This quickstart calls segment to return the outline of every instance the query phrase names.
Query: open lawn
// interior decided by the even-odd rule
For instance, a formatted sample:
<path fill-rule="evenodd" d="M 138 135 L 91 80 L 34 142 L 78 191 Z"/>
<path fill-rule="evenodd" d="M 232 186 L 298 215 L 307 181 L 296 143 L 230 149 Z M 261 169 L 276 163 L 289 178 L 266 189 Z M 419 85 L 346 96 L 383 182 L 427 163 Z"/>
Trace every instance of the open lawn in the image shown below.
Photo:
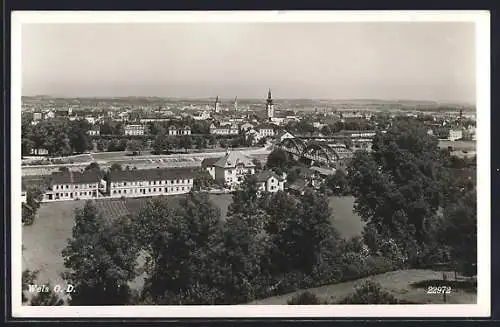
<path fill-rule="evenodd" d="M 338 230 L 342 237 L 348 238 L 356 236 L 360 236 L 364 226 L 360 216 L 353 212 L 354 200 L 353 196 L 337 197 L 331 196 L 333 197 L 329 197 L 329 206 L 332 212 L 333 226 Z"/>
<path fill-rule="evenodd" d="M 63 202 L 42 203 L 37 213 L 34 224 L 30 226 L 23 226 L 22 235 L 22 243 L 24 247 L 23 254 L 23 265 L 22 269 L 39 270 L 38 282 L 62 283 L 60 275 L 64 270 L 63 260 L 61 252 L 67 243 L 67 239 L 72 236 L 72 230 L 74 222 L 74 209 L 83 207 L 85 201 L 61 201 Z"/>
<path fill-rule="evenodd" d="M 437 282 L 442 279 L 442 272 L 427 270 L 404 270 L 398 271 L 390 272 L 358 280 L 308 289 L 322 300 L 331 303 L 336 303 L 352 293 L 355 286 L 370 278 L 379 283 L 384 290 L 389 292 L 398 299 L 416 303 L 444 304 L 443 294 L 427 294 L 427 290 L 426 286 L 416 287 L 417 283 L 428 284 L 423 282 L 428 280 L 433 281 L 432 286 L 443 286 Z M 447 304 L 474 304 L 477 300 L 477 296 L 476 292 L 468 289 L 460 289 L 452 288 L 451 293 L 447 295 Z M 280 305 L 287 304 L 287 301 L 303 290 L 284 295 L 251 302 L 248 304 L 267 305 Z M 448 272 L 448 279 L 452 279 L 452 273 Z"/>

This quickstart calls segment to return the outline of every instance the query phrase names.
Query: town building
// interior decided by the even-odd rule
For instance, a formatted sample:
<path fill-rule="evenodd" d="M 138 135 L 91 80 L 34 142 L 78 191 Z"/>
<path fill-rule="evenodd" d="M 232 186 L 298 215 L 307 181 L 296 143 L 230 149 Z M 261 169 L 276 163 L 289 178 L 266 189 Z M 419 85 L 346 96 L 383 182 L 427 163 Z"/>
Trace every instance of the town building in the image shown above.
<path fill-rule="evenodd" d="M 179 128 L 174 125 L 171 125 L 168 130 L 169 135 L 174 136 L 187 135 L 191 135 L 191 128 L 188 126 L 187 125 L 182 128 Z"/>
<path fill-rule="evenodd" d="M 40 112 L 34 112 L 33 115 L 33 121 L 38 121 L 42 119 L 42 113 Z"/>
<path fill-rule="evenodd" d="M 139 170 L 135 170 L 113 171 L 109 173 L 107 180 L 107 194 L 111 197 L 137 197 L 182 194 L 187 193 L 191 191 L 196 173 L 192 168 L 162 168 Z"/>
<path fill-rule="evenodd" d="M 213 173 L 215 181 L 231 189 L 234 189 L 243 182 L 246 176 L 255 174 L 255 164 L 247 157 L 238 152 L 228 152 L 224 157 L 218 158 L 218 160 L 212 163 L 207 161 L 205 163 L 205 168 L 210 172 L 212 171 L 208 169 L 213 169 Z"/>
<path fill-rule="evenodd" d="M 255 176 L 257 183 L 259 192 L 264 192 L 273 193 L 284 190 L 284 183 L 285 183 L 284 179 L 280 177 L 273 172 L 266 170 L 268 171 L 263 171 L 256 174 Z"/>
<path fill-rule="evenodd" d="M 88 129 L 88 134 L 91 136 L 99 136 L 100 134 L 100 129 L 96 127 L 93 128 L 89 130 Z"/>
<path fill-rule="evenodd" d="M 96 169 L 92 169 L 83 172 L 68 170 L 56 172 L 52 173 L 48 179 L 48 189 L 44 195 L 44 199 L 49 201 L 54 200 L 94 199 L 100 197 L 105 185 L 100 170 Z"/>
<path fill-rule="evenodd" d="M 462 139 L 463 135 L 463 133 L 461 129 L 455 129 L 457 130 L 451 129 L 450 128 L 448 139 L 451 141 L 453 141 L 457 140 Z"/>
<path fill-rule="evenodd" d="M 214 124 L 211 124 L 210 129 L 210 134 L 219 135 L 238 135 L 239 133 L 239 128 L 237 124 L 233 124 L 229 123 L 222 126 L 218 127 Z"/>
<path fill-rule="evenodd" d="M 140 124 L 131 124 L 129 125 L 125 125 L 124 128 L 124 135 L 128 135 L 132 136 L 139 135 L 144 135 L 145 133 L 145 126 Z"/>
<path fill-rule="evenodd" d="M 271 137 L 275 135 L 273 126 L 267 125 L 261 125 L 256 128 L 257 133 L 258 133 L 260 138 L 269 137 Z"/>
<path fill-rule="evenodd" d="M 254 125 L 250 123 L 247 122 L 243 124 L 240 127 L 240 128 L 242 131 L 246 131 L 251 129 L 254 128 Z"/>
<path fill-rule="evenodd" d="M 198 115 L 194 115 L 193 118 L 195 120 L 207 120 L 211 118 L 209 117 L 211 117 L 209 112 L 208 111 L 204 111 L 202 112 Z"/>
<path fill-rule="evenodd" d="M 275 137 L 277 142 L 283 142 L 283 140 L 291 138 L 295 138 L 294 135 L 289 132 L 284 130 L 284 131 L 279 132 Z"/>

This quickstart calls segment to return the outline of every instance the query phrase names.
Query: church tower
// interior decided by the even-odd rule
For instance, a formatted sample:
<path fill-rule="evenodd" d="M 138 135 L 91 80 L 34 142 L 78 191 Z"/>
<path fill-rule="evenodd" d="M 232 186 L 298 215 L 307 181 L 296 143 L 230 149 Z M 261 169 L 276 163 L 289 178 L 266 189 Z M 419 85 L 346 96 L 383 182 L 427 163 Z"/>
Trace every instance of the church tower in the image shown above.
<path fill-rule="evenodd" d="M 274 106 L 271 93 L 271 92 L 270 88 L 268 92 L 267 105 L 266 103 L 267 115 L 268 119 L 271 120 L 274 116 Z"/>
<path fill-rule="evenodd" d="M 236 111 L 238 111 L 238 106 L 237 97 L 235 97 L 234 104 L 234 111 L 238 112 Z"/>
<path fill-rule="evenodd" d="M 215 102 L 214 109 L 215 113 L 219 113 L 220 111 L 220 105 L 218 96 L 217 95 Z"/>

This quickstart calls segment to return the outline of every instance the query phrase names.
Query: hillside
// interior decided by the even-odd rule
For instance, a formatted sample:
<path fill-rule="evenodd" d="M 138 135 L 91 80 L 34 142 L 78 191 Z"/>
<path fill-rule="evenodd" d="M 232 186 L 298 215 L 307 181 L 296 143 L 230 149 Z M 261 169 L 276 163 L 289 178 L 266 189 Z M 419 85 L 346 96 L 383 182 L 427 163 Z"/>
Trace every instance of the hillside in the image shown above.
<path fill-rule="evenodd" d="M 358 280 L 308 289 L 322 300 L 326 300 L 331 303 L 336 303 L 353 292 L 354 287 L 367 279 L 371 279 L 379 283 L 383 289 L 391 293 L 399 299 L 415 303 L 443 304 L 443 295 L 439 294 L 427 294 L 427 285 L 432 286 L 442 286 L 442 282 L 443 272 L 428 270 L 406 270 L 390 272 Z M 465 287 L 460 287 L 461 289 L 452 286 L 452 293 L 447 296 L 447 304 L 474 304 L 477 300 L 477 293 Z M 286 305 L 288 300 L 305 290 L 301 290 L 288 294 L 255 301 L 248 303 L 254 305 Z M 453 280 L 453 274 L 449 271 L 447 274 L 449 280 Z M 459 282 L 458 285 L 465 284 Z"/>

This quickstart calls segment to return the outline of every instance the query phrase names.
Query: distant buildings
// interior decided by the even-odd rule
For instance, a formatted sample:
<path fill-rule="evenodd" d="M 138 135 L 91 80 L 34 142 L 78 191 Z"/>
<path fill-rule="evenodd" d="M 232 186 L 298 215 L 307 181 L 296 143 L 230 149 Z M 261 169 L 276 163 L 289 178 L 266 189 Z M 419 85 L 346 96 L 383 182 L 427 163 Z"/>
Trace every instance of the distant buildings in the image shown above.
<path fill-rule="evenodd" d="M 136 124 L 132 124 L 128 125 L 125 125 L 124 128 L 124 135 L 132 136 L 141 135 L 145 135 L 145 127 L 144 125 Z"/>
<path fill-rule="evenodd" d="M 457 140 L 462 139 L 463 135 L 463 133 L 461 129 L 450 129 L 449 132 L 448 140 L 453 141 Z"/>
<path fill-rule="evenodd" d="M 172 136 L 189 135 L 191 135 L 191 128 L 188 126 L 187 125 L 182 128 L 179 128 L 174 125 L 171 125 L 168 130 L 168 134 Z"/>
<path fill-rule="evenodd" d="M 238 135 L 239 133 L 239 128 L 237 124 L 230 124 L 218 127 L 214 124 L 213 123 L 210 127 L 210 134 L 219 135 Z"/>
<path fill-rule="evenodd" d="M 91 136 L 99 136 L 100 134 L 100 129 L 96 127 L 94 127 L 88 131 L 88 134 Z"/>
<path fill-rule="evenodd" d="M 209 112 L 205 111 L 204 111 L 198 115 L 193 116 L 193 119 L 196 120 L 206 120 L 211 118 L 209 117 L 211 117 Z"/>
<path fill-rule="evenodd" d="M 256 130 L 260 138 L 269 137 L 275 136 L 274 135 L 274 129 L 272 126 L 268 125 L 261 125 L 257 127 Z"/>
<path fill-rule="evenodd" d="M 276 138 L 275 136 L 277 142 L 281 142 L 286 139 L 290 138 L 294 138 L 294 135 L 287 131 L 283 131 L 278 134 L 277 133 Z"/>

